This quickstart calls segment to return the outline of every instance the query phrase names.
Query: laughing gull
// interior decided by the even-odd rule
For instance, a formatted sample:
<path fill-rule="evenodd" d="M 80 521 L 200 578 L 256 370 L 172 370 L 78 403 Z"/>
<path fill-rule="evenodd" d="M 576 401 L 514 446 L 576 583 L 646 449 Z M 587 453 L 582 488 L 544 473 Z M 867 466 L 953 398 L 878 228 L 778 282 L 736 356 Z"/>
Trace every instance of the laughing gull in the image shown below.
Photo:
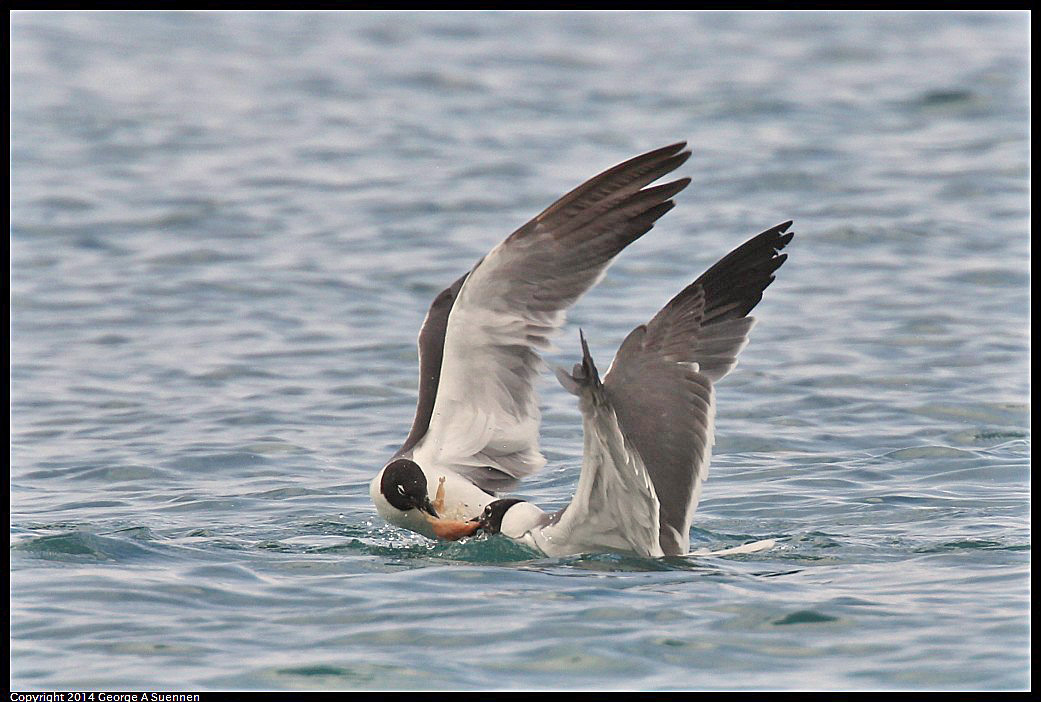
<path fill-rule="evenodd" d="M 779 253 L 793 237 L 790 221 L 766 231 L 732 251 L 671 300 L 648 323 L 635 328 L 623 342 L 602 381 L 581 332 L 582 359 L 571 372 L 557 368 L 558 379 L 569 392 L 579 397 L 584 433 L 583 460 L 576 493 L 567 507 L 550 515 L 528 501 L 510 498 L 490 502 L 475 522 L 488 533 L 499 533 L 553 557 L 588 552 L 610 551 L 657 557 L 688 554 L 690 526 L 708 470 L 714 436 L 715 384 L 733 369 L 756 319 L 748 316 L 788 255 Z"/>
<path fill-rule="evenodd" d="M 406 441 L 370 483 L 370 493 L 378 512 L 386 521 L 432 538 L 454 539 L 474 533 L 481 512 L 503 491 L 542 468 L 546 461 L 539 449 L 539 406 L 534 385 L 544 365 L 539 353 L 549 348 L 549 337 L 562 326 L 567 308 L 600 279 L 615 255 L 644 234 L 674 205 L 671 198 L 689 185 L 689 177 L 651 187 L 646 187 L 679 167 L 690 155 L 683 141 L 640 155 L 597 175 L 563 197 L 496 246 L 470 270 L 435 298 L 419 332 L 419 388 L 416 415 Z"/>

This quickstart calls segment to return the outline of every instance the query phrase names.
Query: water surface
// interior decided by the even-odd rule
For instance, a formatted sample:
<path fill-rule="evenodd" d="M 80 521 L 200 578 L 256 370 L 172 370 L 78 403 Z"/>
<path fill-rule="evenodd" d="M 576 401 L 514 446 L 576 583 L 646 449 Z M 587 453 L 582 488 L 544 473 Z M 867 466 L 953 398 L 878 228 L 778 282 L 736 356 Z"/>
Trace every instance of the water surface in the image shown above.
<path fill-rule="evenodd" d="M 11 687 L 21 689 L 1019 689 L 1029 686 L 1029 159 L 1028 14 L 97 13 L 15 13 L 11 20 Z M 622 254 L 603 282 L 574 308 L 551 362 L 574 363 L 581 326 L 603 368 L 624 336 L 727 251 L 768 226 L 795 219 L 790 256 L 756 312 L 760 321 L 736 371 L 719 386 L 716 454 L 691 535 L 695 549 L 775 538 L 774 550 L 742 556 L 647 560 L 600 554 L 548 560 L 497 539 L 438 545 L 379 521 L 366 485 L 406 435 L 415 404 L 416 334 L 430 299 L 510 232 L 581 180 L 632 155 L 684 138 L 691 144 L 690 186 L 654 230 Z M 522 485 L 520 495 L 554 509 L 570 500 L 581 458 L 581 421 L 573 399 L 547 377 L 543 389 L 545 471 Z"/>

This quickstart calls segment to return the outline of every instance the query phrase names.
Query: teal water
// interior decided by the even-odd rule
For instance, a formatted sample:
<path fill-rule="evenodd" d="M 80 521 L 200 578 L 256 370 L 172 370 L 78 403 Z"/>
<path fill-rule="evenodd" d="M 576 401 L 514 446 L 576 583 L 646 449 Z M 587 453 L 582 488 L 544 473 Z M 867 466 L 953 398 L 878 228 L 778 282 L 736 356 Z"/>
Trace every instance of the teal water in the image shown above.
<path fill-rule="evenodd" d="M 14 13 L 11 21 L 11 687 L 17 689 L 800 689 L 1027 689 L 1030 669 L 1029 46 L 1028 14 L 233 13 Z M 602 283 L 575 307 L 552 362 L 574 363 L 580 326 L 604 368 L 623 337 L 714 261 L 751 235 L 791 217 L 798 232 L 735 372 L 718 387 L 717 446 L 691 537 L 696 549 L 775 538 L 772 551 L 736 556 L 647 560 L 600 554 L 550 560 L 495 538 L 440 545 L 381 523 L 368 499 L 367 483 L 406 435 L 415 404 L 416 334 L 430 299 L 515 228 L 583 179 L 638 152 L 686 138 L 694 155 L 680 171 L 694 180 L 655 229 L 621 255 Z M 546 469 L 519 492 L 549 509 L 569 501 L 582 456 L 578 407 L 547 375 L 542 394 Z"/>

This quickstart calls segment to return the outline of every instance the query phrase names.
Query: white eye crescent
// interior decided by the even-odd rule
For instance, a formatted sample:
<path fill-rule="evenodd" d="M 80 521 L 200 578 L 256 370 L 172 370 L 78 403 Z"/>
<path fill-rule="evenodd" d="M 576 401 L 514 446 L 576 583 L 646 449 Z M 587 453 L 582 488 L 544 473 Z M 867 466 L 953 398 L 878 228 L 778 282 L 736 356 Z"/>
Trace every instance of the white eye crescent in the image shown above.
<path fill-rule="evenodd" d="M 398 490 L 399 494 L 404 495 L 405 493 L 404 487 L 402 485 L 398 485 L 397 488 L 397 492 Z"/>

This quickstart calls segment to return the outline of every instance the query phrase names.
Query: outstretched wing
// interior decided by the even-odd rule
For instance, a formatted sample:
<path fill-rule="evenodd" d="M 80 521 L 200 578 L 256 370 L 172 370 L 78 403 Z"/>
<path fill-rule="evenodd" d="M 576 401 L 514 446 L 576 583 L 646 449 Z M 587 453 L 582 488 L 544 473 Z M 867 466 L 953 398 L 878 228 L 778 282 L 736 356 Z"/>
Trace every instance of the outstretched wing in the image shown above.
<path fill-rule="evenodd" d="M 674 206 L 671 198 L 689 183 L 688 177 L 653 187 L 645 187 L 677 168 L 689 157 L 682 142 L 644 154 L 605 171 L 572 191 L 508 237 L 479 262 L 462 281 L 442 294 L 452 298 L 442 333 L 438 328 L 447 303 L 439 296 L 424 325 L 424 333 L 431 330 L 421 356 L 433 359 L 441 347 L 439 372 L 422 374 L 417 420 L 402 452 L 409 452 L 422 465 L 446 467 L 466 475 L 483 489 L 502 490 L 545 465 L 538 446 L 539 412 L 534 383 L 543 365 L 538 352 L 548 347 L 549 337 L 561 327 L 566 309 L 599 280 L 615 255 L 650 229 L 658 218 Z"/>
<path fill-rule="evenodd" d="M 689 549 L 689 530 L 703 481 L 707 475 L 712 443 L 715 403 L 713 386 L 735 366 L 737 355 L 745 345 L 755 318 L 747 317 L 788 255 L 779 253 L 793 237 L 788 221 L 758 235 L 727 255 L 669 302 L 648 324 L 637 327 L 625 338 L 604 381 L 604 389 L 624 435 L 645 463 L 659 503 L 660 545 L 666 555 L 685 554 Z"/>

